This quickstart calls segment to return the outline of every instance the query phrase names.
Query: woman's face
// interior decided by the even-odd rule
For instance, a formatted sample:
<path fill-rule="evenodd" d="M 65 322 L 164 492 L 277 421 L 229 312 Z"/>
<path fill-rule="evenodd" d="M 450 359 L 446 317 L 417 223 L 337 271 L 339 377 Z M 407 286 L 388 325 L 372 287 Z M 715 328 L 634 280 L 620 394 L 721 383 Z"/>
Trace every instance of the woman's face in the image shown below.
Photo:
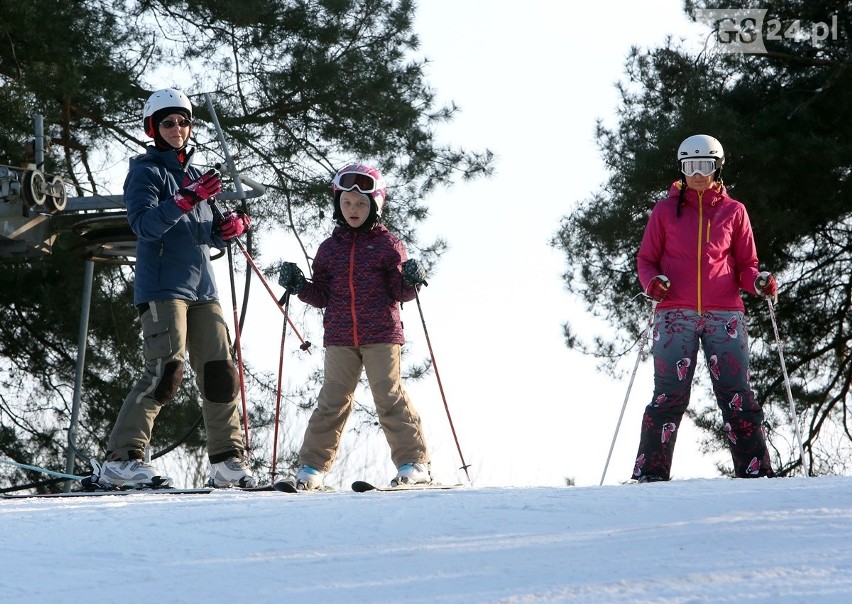
<path fill-rule="evenodd" d="M 687 186 L 692 189 L 698 192 L 702 192 L 710 188 L 714 182 L 714 173 L 708 176 L 704 176 L 698 173 L 694 174 L 695 175 L 685 177 Z"/>
<path fill-rule="evenodd" d="M 350 227 L 357 228 L 364 224 L 370 212 L 370 200 L 367 196 L 356 191 L 345 191 L 341 194 L 340 203 L 340 207 L 342 214 Z"/>
<path fill-rule="evenodd" d="M 163 139 L 175 149 L 181 149 L 186 143 L 189 137 L 191 129 L 191 123 L 182 115 L 178 113 L 174 113 L 163 118 L 158 125 L 159 131 Z M 162 122 L 168 122 L 173 127 L 167 128 Z M 180 126 L 181 122 L 186 123 L 186 126 Z"/>

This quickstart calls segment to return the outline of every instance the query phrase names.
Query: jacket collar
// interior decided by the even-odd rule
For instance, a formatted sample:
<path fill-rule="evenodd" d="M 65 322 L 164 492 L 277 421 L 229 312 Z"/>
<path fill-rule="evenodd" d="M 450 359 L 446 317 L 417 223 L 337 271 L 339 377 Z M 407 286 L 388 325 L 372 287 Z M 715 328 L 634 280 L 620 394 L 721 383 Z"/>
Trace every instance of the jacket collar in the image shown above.
<path fill-rule="evenodd" d="M 702 201 L 705 203 L 709 202 L 714 204 L 728 197 L 726 189 L 723 183 L 717 181 L 710 189 L 706 190 L 702 196 Z M 680 198 L 680 192 L 684 182 L 677 180 L 671 185 L 668 196 L 676 199 Z M 698 203 L 698 192 L 687 187 L 685 194 L 686 202 Z"/>

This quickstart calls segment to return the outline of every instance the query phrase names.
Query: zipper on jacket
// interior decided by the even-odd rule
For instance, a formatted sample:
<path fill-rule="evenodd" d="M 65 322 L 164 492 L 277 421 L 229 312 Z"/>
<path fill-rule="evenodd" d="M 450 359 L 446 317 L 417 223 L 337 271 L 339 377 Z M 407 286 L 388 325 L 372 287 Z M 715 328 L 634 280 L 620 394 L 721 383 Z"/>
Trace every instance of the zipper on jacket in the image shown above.
<path fill-rule="evenodd" d="M 708 218 L 707 223 L 707 228 L 706 241 L 709 245 L 710 241 L 710 236 L 711 220 L 712 219 Z M 714 198 L 711 202 L 711 208 L 715 208 L 719 200 L 718 196 Z"/>
<path fill-rule="evenodd" d="M 698 198 L 698 209 L 699 211 L 697 247 L 697 311 L 700 315 L 702 311 L 701 305 L 702 293 L 702 263 L 701 259 L 702 253 L 702 240 L 703 214 L 703 191 L 697 192 Z M 708 225 L 708 238 L 709 236 L 709 223 Z"/>
<path fill-rule="evenodd" d="M 350 301 L 351 299 L 350 309 L 352 318 L 353 330 L 353 340 L 355 348 L 359 346 L 355 298 L 354 269 L 356 242 L 357 235 L 353 235 L 352 244 L 350 252 L 349 275 L 349 279 Z"/>

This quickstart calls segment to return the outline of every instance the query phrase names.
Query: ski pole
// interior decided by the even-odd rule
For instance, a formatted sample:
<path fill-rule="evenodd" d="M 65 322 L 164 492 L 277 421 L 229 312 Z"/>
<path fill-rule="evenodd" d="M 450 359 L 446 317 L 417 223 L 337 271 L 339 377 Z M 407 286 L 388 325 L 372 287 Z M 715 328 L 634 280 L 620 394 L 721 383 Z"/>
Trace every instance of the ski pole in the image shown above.
<path fill-rule="evenodd" d="M 284 354 L 285 350 L 285 343 L 289 314 L 290 290 L 287 289 L 280 301 L 284 310 L 284 319 L 281 338 L 280 351 L 278 370 L 278 384 L 276 396 L 276 404 L 273 443 L 273 447 L 271 467 L 271 483 L 275 483 L 277 458 L 278 433 L 280 413 L 280 408 L 282 392 Z"/>
<path fill-rule="evenodd" d="M 243 361 L 242 357 L 239 318 L 236 293 L 233 258 L 233 254 L 230 242 L 228 242 L 227 249 L 229 268 L 230 287 L 231 291 L 235 333 L 235 346 L 237 354 L 238 370 L 243 416 L 243 422 L 245 441 L 245 453 L 247 458 L 250 458 L 250 444 Z M 209 94 L 205 92 L 205 99 L 213 122 L 219 136 L 225 158 L 232 175 L 236 172 L 234 163 Z M 245 202 L 245 195 L 240 179 L 235 177 L 234 181 L 237 191 L 241 199 Z M 215 199 L 210 199 L 210 205 L 219 220 L 223 218 L 222 213 L 215 204 Z"/>
<path fill-rule="evenodd" d="M 653 330 L 653 324 L 656 306 L 658 302 L 655 299 L 652 304 L 650 319 L 647 325 L 640 336 L 640 344 L 639 349 L 620 413 L 602 474 L 599 486 L 603 485 L 613 451 L 630 394 L 646 342 L 646 339 L 652 346 Z"/>
<path fill-rule="evenodd" d="M 205 99 L 225 157 L 228 170 L 233 178 L 239 196 L 244 202 L 247 197 L 242 186 L 242 181 L 246 180 L 250 185 L 253 181 L 240 175 L 237 170 L 225 138 L 209 93 L 205 93 Z M 235 238 L 234 241 L 257 276 L 274 301 L 278 302 L 278 298 L 271 289 L 267 281 L 242 242 Z M 306 350 L 311 354 L 310 343 L 304 340 L 294 324 L 288 316 L 287 320 L 302 344 L 301 349 Z M 282 312 L 280 304 L 276 304 Z M 230 245 L 229 247 L 229 260 L 230 258 Z"/>
<path fill-rule="evenodd" d="M 463 469 L 467 477 L 468 483 L 472 484 L 468 470 L 469 466 L 464 459 L 450 413 L 437 365 L 433 351 L 417 289 L 415 287 L 415 297 L 424 332 L 439 388 L 450 426 L 461 461 L 462 465 L 460 469 Z"/>
<path fill-rule="evenodd" d="M 19 468 L 36 472 L 43 474 L 71 480 L 80 481 L 86 477 L 52 471 L 44 468 L 21 463 L 5 458 L 0 458 L 0 463 L 15 466 Z"/>
<path fill-rule="evenodd" d="M 245 440 L 245 447 L 244 452 L 247 458 L 250 458 L 250 443 L 244 373 L 244 369 L 241 346 L 241 331 L 239 321 L 239 317 L 235 282 L 233 252 L 229 241 L 227 243 L 227 253 L 229 269 L 229 276 L 235 336 L 234 346 L 236 351 L 243 419 L 243 428 Z M 219 221 L 223 220 L 223 214 L 216 204 L 215 199 L 211 198 L 208 203 Z"/>
<path fill-rule="evenodd" d="M 798 442 L 803 467 L 805 476 L 810 476 L 810 472 L 804 449 L 795 406 L 793 399 L 788 375 L 782 348 L 782 344 L 777 325 L 774 309 L 774 305 L 771 297 L 767 296 L 766 299 L 776 342 L 787 396 L 790 410 L 791 420 L 794 428 L 794 432 Z"/>
<path fill-rule="evenodd" d="M 237 245 L 243 253 L 247 262 L 255 272 L 271 297 L 276 301 L 276 305 L 283 314 L 286 314 L 278 297 L 274 293 L 260 270 L 255 263 L 252 257 L 239 240 L 234 239 Z M 289 316 L 285 316 L 285 320 L 290 326 L 294 333 L 299 339 L 301 343 L 300 349 L 312 354 L 310 349 L 311 345 L 310 341 L 305 340 L 291 320 Z"/>

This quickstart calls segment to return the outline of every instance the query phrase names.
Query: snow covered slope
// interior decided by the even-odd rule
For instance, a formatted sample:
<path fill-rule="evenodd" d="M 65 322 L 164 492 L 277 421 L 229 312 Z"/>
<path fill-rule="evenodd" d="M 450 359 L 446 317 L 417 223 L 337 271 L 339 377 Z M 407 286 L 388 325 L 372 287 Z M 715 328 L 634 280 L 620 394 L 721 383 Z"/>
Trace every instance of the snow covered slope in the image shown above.
<path fill-rule="evenodd" d="M 307 495 L 226 492 L 184 496 L 140 494 L 76 499 L 20 499 L 0 501 L 0 600 L 13 602 L 320 602 L 852 602 L 852 481 L 846 478 L 742 480 L 698 479 L 655 484 L 570 488 L 494 488 L 396 493 L 334 493 Z"/>

